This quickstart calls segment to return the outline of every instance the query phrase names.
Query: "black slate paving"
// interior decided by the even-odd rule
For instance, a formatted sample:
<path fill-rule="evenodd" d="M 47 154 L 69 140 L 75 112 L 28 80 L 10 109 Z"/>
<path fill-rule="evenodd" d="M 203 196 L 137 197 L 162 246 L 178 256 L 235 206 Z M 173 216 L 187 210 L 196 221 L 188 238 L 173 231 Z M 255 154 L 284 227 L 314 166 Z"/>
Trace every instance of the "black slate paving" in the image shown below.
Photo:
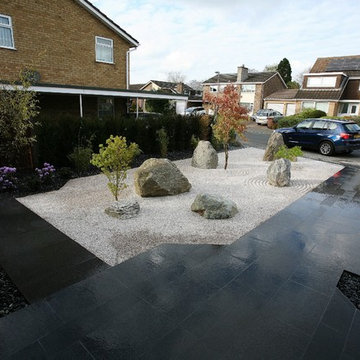
<path fill-rule="evenodd" d="M 0 263 L 6 272 L 27 300 L 31 303 L 44 298 L 52 293 L 104 270 L 110 267 L 85 249 L 14 199 L 0 200 Z"/>
<path fill-rule="evenodd" d="M 335 359 L 348 360 L 360 358 L 360 313 L 336 287 L 343 270 L 360 273 L 360 226 L 358 220 L 360 205 L 359 196 L 360 170 L 346 168 L 303 197 L 229 246 L 195 245 L 162 245 L 116 266 L 88 278 L 63 289 L 30 306 L 0 320 L 0 357 L 15 359 L 184 359 Z M 26 213 L 23 221 L 14 219 L 12 228 L 5 223 L 0 235 L 8 234 L 19 241 L 6 254 L 22 254 L 21 241 L 34 240 L 33 247 L 38 248 L 48 232 L 55 231 L 31 213 Z M 36 255 L 29 262 L 33 268 L 28 273 L 35 277 L 45 272 L 47 264 L 35 265 L 42 258 Z M 61 246 L 55 241 L 59 252 L 72 258 L 67 245 Z M 69 269 L 79 265 L 75 259 L 69 259 Z M 83 263 L 90 261 L 87 254 L 81 254 Z M 44 255 L 51 256 L 51 249 L 44 249 Z M 62 267 L 61 260 L 56 260 L 57 265 Z"/>

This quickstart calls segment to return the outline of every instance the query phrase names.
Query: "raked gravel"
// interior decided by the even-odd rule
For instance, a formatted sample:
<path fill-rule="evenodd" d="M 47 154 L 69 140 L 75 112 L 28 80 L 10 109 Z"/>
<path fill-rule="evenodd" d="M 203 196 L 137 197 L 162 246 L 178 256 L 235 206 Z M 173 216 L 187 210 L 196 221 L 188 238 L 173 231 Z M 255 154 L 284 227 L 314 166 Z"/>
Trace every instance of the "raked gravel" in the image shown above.
<path fill-rule="evenodd" d="M 20 202 L 110 265 L 115 265 L 139 253 L 163 243 L 188 243 L 229 244 L 254 228 L 296 200 L 341 169 L 338 165 L 301 158 L 291 166 L 292 181 L 290 187 L 278 188 L 268 185 L 266 179 L 266 171 L 270 163 L 262 161 L 263 150 L 252 148 L 230 151 L 228 170 L 223 170 L 224 154 L 219 153 L 219 165 L 217 169 L 201 169 L 191 167 L 191 159 L 176 161 L 176 165 L 189 180 L 192 185 L 190 192 L 175 196 L 148 198 L 142 198 L 135 193 L 133 182 L 135 169 L 129 170 L 127 180 L 128 188 L 122 193 L 121 198 L 136 199 L 140 205 L 140 213 L 136 218 L 121 220 L 106 215 L 104 209 L 114 201 L 107 187 L 107 180 L 105 176 L 99 175 L 71 180 L 61 190 L 19 198 Z M 237 204 L 239 211 L 233 219 L 219 220 L 207 220 L 190 210 L 191 205 L 197 194 L 204 192 L 221 195 L 232 200 Z"/>

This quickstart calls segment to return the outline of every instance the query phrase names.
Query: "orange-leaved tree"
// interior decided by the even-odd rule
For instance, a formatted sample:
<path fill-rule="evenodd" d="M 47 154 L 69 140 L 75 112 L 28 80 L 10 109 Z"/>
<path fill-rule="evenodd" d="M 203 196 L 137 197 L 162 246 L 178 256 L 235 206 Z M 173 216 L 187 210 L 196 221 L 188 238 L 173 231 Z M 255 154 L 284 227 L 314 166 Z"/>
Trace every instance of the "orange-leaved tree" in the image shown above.
<path fill-rule="evenodd" d="M 223 145 L 225 153 L 225 162 L 224 169 L 227 170 L 229 151 L 229 144 L 234 133 L 238 134 L 241 138 L 245 138 L 244 134 L 243 134 L 246 128 L 246 121 L 248 118 L 248 110 L 244 107 L 240 106 L 239 101 L 239 94 L 235 86 L 228 84 L 225 88 L 222 94 L 217 94 L 205 93 L 204 100 L 210 104 L 217 114 L 213 127 L 214 135 Z"/>

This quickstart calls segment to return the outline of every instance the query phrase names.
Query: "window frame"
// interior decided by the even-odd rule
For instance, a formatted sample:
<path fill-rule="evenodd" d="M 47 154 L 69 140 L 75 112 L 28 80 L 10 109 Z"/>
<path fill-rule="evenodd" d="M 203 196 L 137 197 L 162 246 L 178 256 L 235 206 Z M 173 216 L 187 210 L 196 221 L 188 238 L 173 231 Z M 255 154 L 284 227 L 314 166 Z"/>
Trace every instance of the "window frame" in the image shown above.
<path fill-rule="evenodd" d="M 115 64 L 114 57 L 114 43 L 113 39 L 100 36 L 95 36 L 95 61 L 99 63 L 114 64 Z M 111 46 L 112 47 L 108 46 L 111 49 L 112 61 L 110 61 L 98 60 L 97 51 L 98 42 L 97 41 L 98 39 L 107 40 L 107 41 L 111 41 Z M 99 43 L 99 46 L 104 46 L 107 47 L 106 45 L 101 44 L 101 45 Z"/>
<path fill-rule="evenodd" d="M 360 104 L 359 103 L 351 102 L 340 102 L 338 112 L 338 116 L 358 116 Z M 341 112 L 345 104 L 346 106 L 347 104 L 347 112 Z M 353 106 L 357 107 L 355 113 L 352 113 L 351 111 Z"/>
<path fill-rule="evenodd" d="M 242 84 L 241 87 L 241 92 L 248 93 L 255 93 L 256 91 L 256 85 L 254 84 Z M 250 89 L 252 90 L 249 90 Z"/>
<path fill-rule="evenodd" d="M 337 77 L 335 76 L 309 76 L 311 77 L 307 77 L 307 83 L 306 83 L 308 88 L 334 88 L 336 87 Z M 333 84 L 331 85 L 326 84 L 326 80 L 330 80 L 329 79 L 333 80 L 334 78 Z M 312 80 L 313 82 L 314 80 L 315 84 L 311 84 Z M 317 85 L 315 79 L 316 80 L 318 80 L 318 84 Z"/>
<path fill-rule="evenodd" d="M 6 46 L 0 44 L 0 48 L 2 48 L 16 50 L 15 46 L 14 37 L 13 25 L 12 18 L 11 16 L 3 14 L 0 14 L 0 17 L 6 18 L 9 20 L 9 24 L 0 24 L 0 27 L 9 28 L 11 32 L 12 47 Z"/>

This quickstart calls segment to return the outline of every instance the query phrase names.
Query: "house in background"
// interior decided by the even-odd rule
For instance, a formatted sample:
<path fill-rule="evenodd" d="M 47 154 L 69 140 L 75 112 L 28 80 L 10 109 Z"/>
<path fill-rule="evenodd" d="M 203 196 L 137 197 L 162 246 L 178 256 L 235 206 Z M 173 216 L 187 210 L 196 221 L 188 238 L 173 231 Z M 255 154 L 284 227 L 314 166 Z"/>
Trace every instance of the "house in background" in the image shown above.
<path fill-rule="evenodd" d="M 179 99 L 174 101 L 175 106 L 177 114 L 184 114 L 186 108 L 192 106 L 202 106 L 202 95 L 200 90 L 200 92 L 193 89 L 185 83 L 179 82 L 180 83 L 155 80 L 151 80 L 144 84 L 136 84 L 130 85 L 130 89 L 134 89 L 144 91 L 159 92 L 163 94 L 168 94 L 183 95 L 187 96 L 187 101 Z M 146 111 L 146 100 L 139 100 L 138 103 L 139 109 L 140 107 L 142 111 Z"/>
<path fill-rule="evenodd" d="M 139 91 L 132 92 L 128 90 L 130 67 L 130 51 L 135 49 L 139 45 L 138 41 L 110 19 L 87 0 L 2 0 L 0 6 L 0 86 L 10 87 L 6 84 L 19 80 L 19 73 L 25 70 L 30 71 L 33 79 L 32 89 L 37 92 L 40 103 L 41 112 L 74 114 L 82 116 L 86 115 L 102 117 L 126 112 L 129 98 L 143 98 L 147 97 L 173 99 L 175 96 L 151 94 Z"/>
<path fill-rule="evenodd" d="M 286 85 L 280 74 L 277 72 L 249 72 L 247 68 L 243 65 L 238 68 L 237 73 L 229 74 L 222 74 L 220 73 L 203 82 L 203 96 L 207 93 L 217 93 L 221 94 L 227 85 L 231 84 L 237 87 L 239 92 L 239 103 L 248 109 L 250 115 L 263 108 L 265 97 L 276 91 L 287 89 Z M 204 102 L 204 108 L 209 112 L 209 105 Z"/>
<path fill-rule="evenodd" d="M 280 111 L 287 115 L 291 115 L 299 112 L 306 108 L 315 108 L 324 111 L 330 116 L 360 116 L 360 55 L 350 56 L 318 58 L 309 73 L 304 74 L 303 83 L 301 89 L 291 89 L 275 92 L 265 98 L 265 107 Z"/>

